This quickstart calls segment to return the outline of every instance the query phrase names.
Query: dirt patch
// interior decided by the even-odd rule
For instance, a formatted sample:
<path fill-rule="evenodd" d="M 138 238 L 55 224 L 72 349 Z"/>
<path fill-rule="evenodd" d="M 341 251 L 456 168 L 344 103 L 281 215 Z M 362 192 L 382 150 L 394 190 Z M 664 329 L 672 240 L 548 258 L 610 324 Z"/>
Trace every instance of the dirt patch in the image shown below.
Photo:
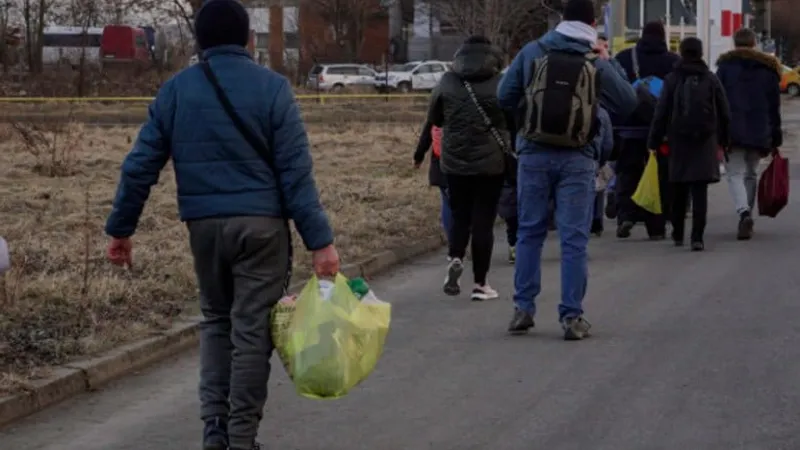
<path fill-rule="evenodd" d="M 71 123 L 57 129 L 47 130 L 0 126 L 0 229 L 11 245 L 13 269 L 0 280 L 0 393 L 23 389 L 47 367 L 133 340 L 166 327 L 195 303 L 196 287 L 185 227 L 177 218 L 174 174 L 169 166 L 152 192 L 134 239 L 134 267 L 129 271 L 110 266 L 105 259 L 104 222 L 111 206 L 120 164 L 137 133 L 136 128 L 90 129 Z M 418 133 L 418 125 L 357 125 L 348 127 L 309 125 L 317 182 L 336 233 L 336 241 L 344 263 L 355 262 L 375 252 L 404 245 L 438 233 L 438 197 L 427 188 L 427 170 L 413 170 L 411 157 Z M 295 282 L 309 274 L 310 258 L 296 235 Z"/>

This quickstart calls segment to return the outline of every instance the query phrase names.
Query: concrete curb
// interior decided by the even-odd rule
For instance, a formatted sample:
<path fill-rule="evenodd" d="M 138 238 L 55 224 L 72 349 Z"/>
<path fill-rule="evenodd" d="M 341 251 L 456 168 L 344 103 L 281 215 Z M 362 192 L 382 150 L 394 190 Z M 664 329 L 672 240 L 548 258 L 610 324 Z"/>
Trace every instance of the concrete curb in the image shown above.
<path fill-rule="evenodd" d="M 151 337 L 110 351 L 99 357 L 77 361 L 55 368 L 51 377 L 34 382 L 30 390 L 22 393 L 0 398 L 0 428 L 55 404 L 84 392 L 96 390 L 106 383 L 146 367 L 181 352 L 197 346 L 199 337 L 198 328 L 200 317 L 194 317 L 188 320 L 175 323 L 171 329 L 159 333 Z M 359 263 L 342 266 L 342 273 L 349 277 L 359 277 L 370 278 L 412 258 L 437 250 L 445 244 L 443 237 L 439 236 L 423 240 L 403 248 L 381 252 Z M 293 293 L 298 291 L 305 285 L 304 281 L 292 285 L 290 289 Z"/>

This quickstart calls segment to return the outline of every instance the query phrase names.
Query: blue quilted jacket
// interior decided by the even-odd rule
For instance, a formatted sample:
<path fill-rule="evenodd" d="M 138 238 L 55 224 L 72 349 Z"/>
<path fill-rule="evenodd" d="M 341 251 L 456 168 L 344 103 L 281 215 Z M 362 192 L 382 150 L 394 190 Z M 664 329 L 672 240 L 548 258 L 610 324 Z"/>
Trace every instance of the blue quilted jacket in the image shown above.
<path fill-rule="evenodd" d="M 149 118 L 142 128 L 135 145 L 122 164 L 121 178 L 106 229 L 107 235 L 126 238 L 134 233 L 145 202 L 163 167 L 171 158 L 176 175 L 178 203 L 181 220 L 186 221 L 215 217 L 252 216 L 287 217 L 293 220 L 307 247 L 312 251 L 333 243 L 333 233 L 320 202 L 312 171 L 312 161 L 304 125 L 290 85 L 284 77 L 255 63 L 244 48 L 236 46 L 222 46 L 210 49 L 204 54 L 233 105 L 244 121 L 263 138 L 273 153 L 278 174 L 272 173 L 268 165 L 240 134 L 223 109 L 199 65 L 192 66 L 179 73 L 163 85 L 149 109 Z M 282 191 L 286 208 L 282 210 L 279 196 Z"/>

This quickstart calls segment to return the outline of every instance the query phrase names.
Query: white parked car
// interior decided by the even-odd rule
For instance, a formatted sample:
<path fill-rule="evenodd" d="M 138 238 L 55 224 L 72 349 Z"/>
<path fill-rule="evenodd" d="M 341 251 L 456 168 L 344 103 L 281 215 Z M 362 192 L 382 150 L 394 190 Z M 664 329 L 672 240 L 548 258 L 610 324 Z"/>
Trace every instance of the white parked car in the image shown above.
<path fill-rule="evenodd" d="M 387 72 L 380 72 L 376 75 L 374 83 L 377 90 L 384 91 L 397 91 L 403 93 L 407 93 L 416 90 L 431 90 L 438 84 L 442 77 L 450 68 L 450 62 L 426 60 L 428 61 L 415 61 L 394 67 Z"/>
<path fill-rule="evenodd" d="M 346 87 L 367 86 L 372 87 L 375 81 L 376 71 L 367 66 L 359 64 L 318 64 L 313 67 L 309 73 L 306 85 L 306 89 L 336 92 Z"/>

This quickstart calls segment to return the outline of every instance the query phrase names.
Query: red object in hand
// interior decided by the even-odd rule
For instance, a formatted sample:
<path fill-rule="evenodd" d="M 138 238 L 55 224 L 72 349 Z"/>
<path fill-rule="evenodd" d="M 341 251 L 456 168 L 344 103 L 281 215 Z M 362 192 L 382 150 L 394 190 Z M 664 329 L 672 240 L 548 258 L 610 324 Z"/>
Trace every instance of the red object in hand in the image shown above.
<path fill-rule="evenodd" d="M 669 148 L 668 144 L 664 143 L 658 148 L 658 153 L 664 156 L 668 156 L 669 154 Z"/>
<path fill-rule="evenodd" d="M 758 202 L 759 215 L 774 218 L 788 204 L 789 190 L 790 190 L 789 161 L 781 155 L 777 149 L 773 153 L 772 161 L 762 174 L 758 184 L 758 194 L 757 198 Z"/>
<path fill-rule="evenodd" d="M 112 238 L 108 245 L 107 254 L 108 258 L 112 264 L 131 267 L 132 265 L 132 243 L 130 238 Z"/>

